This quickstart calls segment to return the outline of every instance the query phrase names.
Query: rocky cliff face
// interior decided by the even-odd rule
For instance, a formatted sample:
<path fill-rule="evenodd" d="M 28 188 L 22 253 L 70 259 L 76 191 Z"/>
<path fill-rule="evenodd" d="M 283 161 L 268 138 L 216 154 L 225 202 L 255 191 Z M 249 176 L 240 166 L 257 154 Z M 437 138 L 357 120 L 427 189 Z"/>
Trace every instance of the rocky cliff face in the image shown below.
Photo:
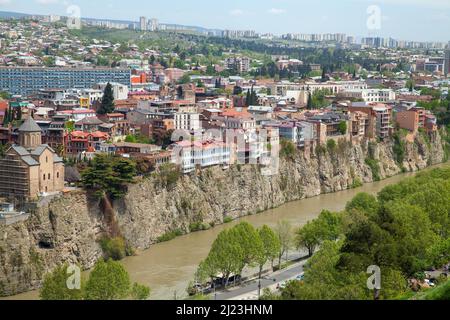
<path fill-rule="evenodd" d="M 394 142 L 374 143 L 364 142 L 360 144 L 340 143 L 334 148 L 319 148 L 310 154 L 298 153 L 292 160 L 282 159 L 279 174 L 269 177 L 262 175 L 258 166 L 235 166 L 225 171 L 220 168 L 210 168 L 191 176 L 184 176 L 170 189 L 158 187 L 153 177 L 130 186 L 128 194 L 125 198 L 114 203 L 114 209 L 121 232 L 131 246 L 141 249 L 149 248 L 161 236 L 170 231 L 177 230 L 188 232 L 191 224 L 199 222 L 212 225 L 222 223 L 225 217 L 234 218 L 263 211 L 292 201 L 347 189 L 360 183 L 368 183 L 374 181 L 374 173 L 382 179 L 399 173 L 403 170 L 416 171 L 431 165 L 440 163 L 445 159 L 443 143 L 439 135 L 431 142 L 420 136 L 412 143 L 407 144 L 403 165 L 398 165 L 394 159 Z M 91 200 L 86 193 L 80 191 L 65 195 L 46 203 L 42 203 L 33 211 L 29 220 L 9 226 L 0 226 L 0 295 L 10 295 L 38 288 L 44 274 L 60 263 L 77 263 L 87 270 L 103 255 L 97 241 L 100 235 L 107 229 L 97 201 Z M 376 172 L 367 163 L 367 159 L 376 164 Z"/>

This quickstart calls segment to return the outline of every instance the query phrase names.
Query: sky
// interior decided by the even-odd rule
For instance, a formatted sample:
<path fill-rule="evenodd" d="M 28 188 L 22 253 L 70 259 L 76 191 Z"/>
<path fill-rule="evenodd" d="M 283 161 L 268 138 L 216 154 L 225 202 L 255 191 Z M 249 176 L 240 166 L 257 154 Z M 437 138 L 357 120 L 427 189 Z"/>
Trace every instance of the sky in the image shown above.
<path fill-rule="evenodd" d="M 117 19 L 138 21 L 139 17 L 157 18 L 160 22 L 200 26 L 208 28 L 254 30 L 261 33 L 283 34 L 288 33 L 344 33 L 358 37 L 373 36 L 392 37 L 399 40 L 432 41 L 450 41 L 450 0 L 229 0 L 223 1 L 209 0 L 82 0 L 0 0 L 0 11 L 11 11 L 27 13 L 68 15 L 68 8 L 78 7 L 82 17 Z"/>

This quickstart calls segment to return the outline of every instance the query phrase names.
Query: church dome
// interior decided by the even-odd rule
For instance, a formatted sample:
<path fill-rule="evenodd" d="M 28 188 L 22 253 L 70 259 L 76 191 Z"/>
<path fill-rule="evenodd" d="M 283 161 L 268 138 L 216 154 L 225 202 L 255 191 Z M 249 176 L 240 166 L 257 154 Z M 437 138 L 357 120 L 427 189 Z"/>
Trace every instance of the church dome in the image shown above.
<path fill-rule="evenodd" d="M 43 131 L 41 129 L 34 119 L 30 116 L 19 128 L 19 132 L 39 132 Z"/>

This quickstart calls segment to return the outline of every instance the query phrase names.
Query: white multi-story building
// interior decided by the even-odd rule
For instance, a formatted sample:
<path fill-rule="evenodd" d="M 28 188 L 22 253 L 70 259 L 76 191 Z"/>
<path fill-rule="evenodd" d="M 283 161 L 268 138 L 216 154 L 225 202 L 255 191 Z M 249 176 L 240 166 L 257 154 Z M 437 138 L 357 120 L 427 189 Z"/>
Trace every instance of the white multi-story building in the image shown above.
<path fill-rule="evenodd" d="M 207 141 L 195 141 L 197 142 L 185 141 L 178 142 L 169 147 L 173 151 L 172 160 L 172 164 L 178 165 L 183 173 L 189 173 L 193 171 L 198 167 L 203 168 L 220 165 L 227 166 L 230 164 L 230 159 L 231 155 L 230 148 L 226 143 L 210 140 L 209 140 Z"/>
<path fill-rule="evenodd" d="M 394 91 L 390 89 L 354 89 L 350 90 L 346 90 L 341 94 L 349 98 L 361 99 L 365 102 L 379 102 L 383 103 L 396 100 L 396 95 Z"/>
<path fill-rule="evenodd" d="M 337 94 L 343 91 L 357 89 L 359 90 L 368 88 L 366 81 L 357 80 L 355 81 L 331 81 L 322 83 L 310 82 L 300 83 L 295 83 L 287 81 L 283 81 L 274 84 L 269 87 L 272 93 L 281 96 L 286 96 L 288 92 L 296 91 L 298 93 L 307 91 L 312 94 L 319 90 L 328 90 L 334 94 Z"/>
<path fill-rule="evenodd" d="M 193 131 L 197 131 L 201 129 L 200 114 L 198 113 L 186 113 L 178 112 L 180 113 L 175 113 L 174 117 L 175 129 L 178 130 Z"/>
<path fill-rule="evenodd" d="M 140 17 L 140 30 L 142 31 L 146 31 L 147 29 L 147 21 L 146 17 L 142 17 L 144 16 Z"/>
<path fill-rule="evenodd" d="M 153 18 L 153 19 L 150 20 L 148 24 L 148 30 L 152 31 L 153 32 L 158 31 L 159 29 L 159 23 L 158 19 Z"/>
<path fill-rule="evenodd" d="M 81 90 L 80 91 L 80 97 L 82 98 L 89 99 L 89 105 L 93 105 L 96 102 L 101 100 L 103 96 L 103 91 L 99 90 L 91 89 L 83 89 Z"/>
<path fill-rule="evenodd" d="M 129 90 L 128 86 L 112 82 L 114 83 L 110 83 L 112 87 L 114 98 L 116 100 L 124 100 L 128 99 L 128 96 Z M 100 83 L 96 85 L 95 84 L 94 89 L 99 90 L 104 91 L 107 85 L 107 83 Z"/>

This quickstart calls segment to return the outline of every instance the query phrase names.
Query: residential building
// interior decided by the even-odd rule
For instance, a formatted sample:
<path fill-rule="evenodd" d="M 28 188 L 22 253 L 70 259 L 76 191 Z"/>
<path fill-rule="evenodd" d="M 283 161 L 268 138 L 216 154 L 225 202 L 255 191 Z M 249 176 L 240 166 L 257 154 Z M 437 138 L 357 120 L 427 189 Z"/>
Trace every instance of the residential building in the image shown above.
<path fill-rule="evenodd" d="M 197 141 L 193 142 L 189 141 L 184 141 L 178 142 L 170 146 L 170 150 L 173 152 L 172 159 L 172 163 L 178 165 L 183 173 L 189 173 L 193 171 L 197 168 L 203 168 L 220 165 L 225 166 L 230 165 L 230 157 L 231 153 L 230 148 L 227 144 L 217 141 L 209 140 L 207 141 Z"/>
<path fill-rule="evenodd" d="M 379 103 L 373 103 L 357 102 L 348 107 L 348 112 L 355 112 L 357 111 L 365 113 L 368 117 L 368 125 L 366 125 L 366 137 L 372 139 L 377 137 L 382 139 L 386 138 L 390 136 L 393 130 L 392 119 L 392 107 L 385 104 Z"/>
<path fill-rule="evenodd" d="M 250 70 L 250 66 L 251 60 L 247 57 L 231 57 L 226 59 L 225 64 L 227 69 L 235 70 L 240 73 L 244 73 L 249 71 Z"/>
<path fill-rule="evenodd" d="M 72 131 L 68 136 L 66 150 L 66 154 L 71 157 L 79 157 L 84 152 L 95 152 L 96 150 L 100 150 L 100 145 L 105 142 L 109 139 L 109 135 L 103 132 L 93 132 L 89 133 L 80 131 Z"/>
<path fill-rule="evenodd" d="M 67 116 L 69 121 L 73 121 L 76 122 L 84 119 L 90 117 L 95 117 L 97 113 L 93 110 L 86 109 L 82 108 L 75 108 L 77 109 L 61 111 L 57 112 L 57 115 L 63 116 Z"/>
<path fill-rule="evenodd" d="M 161 151 L 162 148 L 159 146 L 148 144 L 135 143 L 121 142 L 116 143 L 108 144 L 104 143 L 99 145 L 99 151 L 109 153 L 121 155 L 140 154 L 152 154 L 156 152 Z"/>
<path fill-rule="evenodd" d="M 139 22 L 140 30 L 143 31 L 147 31 L 147 21 L 146 17 L 140 17 L 140 24 Z"/>
<path fill-rule="evenodd" d="M 200 114 L 198 113 L 189 113 L 177 112 L 179 113 L 175 113 L 174 117 L 175 129 L 178 130 L 193 131 L 197 131 L 201 129 Z"/>
<path fill-rule="evenodd" d="M 404 110 L 406 111 L 401 111 L 396 113 L 396 123 L 398 124 L 399 128 L 408 130 L 412 132 L 413 133 L 417 133 L 419 129 L 419 112 L 418 112 L 414 110 Z"/>
<path fill-rule="evenodd" d="M 75 126 L 75 130 L 87 132 L 93 132 L 98 131 L 100 126 L 104 124 L 105 123 L 96 117 L 87 117 L 77 122 L 76 122 L 74 126 Z"/>
<path fill-rule="evenodd" d="M 368 135 L 369 125 L 369 117 L 366 113 L 358 111 L 355 111 L 350 113 L 351 121 L 352 124 L 351 129 L 351 134 L 353 138 L 363 138 L 367 136 Z"/>
<path fill-rule="evenodd" d="M 450 48 L 449 48 L 445 51 L 444 68 L 444 75 L 447 76 L 450 72 Z"/>
<path fill-rule="evenodd" d="M 385 103 L 396 100 L 396 95 L 394 91 L 390 89 L 357 89 L 355 90 L 346 90 L 340 94 L 347 98 L 361 99 L 365 102 Z"/>
<path fill-rule="evenodd" d="M 307 122 L 315 123 L 316 125 L 318 143 L 322 144 L 326 143 L 328 139 L 332 138 L 335 139 L 344 138 L 344 139 L 348 138 L 350 123 L 348 116 L 344 114 L 332 112 L 325 112 L 327 113 L 318 114 L 308 118 Z M 341 132 L 341 126 L 344 122 L 346 126 L 346 132 Z"/>
<path fill-rule="evenodd" d="M 175 68 L 168 68 L 164 70 L 164 73 L 166 77 L 168 82 L 178 82 L 184 75 L 186 71 L 181 69 Z"/>
<path fill-rule="evenodd" d="M 397 124 L 400 128 L 408 130 L 413 133 L 417 133 L 419 129 L 423 129 L 428 133 L 432 133 L 437 131 L 437 121 L 436 117 L 429 111 L 419 107 L 406 108 L 408 109 L 398 111 L 395 115 L 395 119 Z"/>
<path fill-rule="evenodd" d="M 131 88 L 131 71 L 127 69 L 99 68 L 48 68 L 0 67 L 0 90 L 8 92 L 14 95 L 21 95 L 25 96 L 38 93 L 40 89 L 49 89 L 53 88 L 66 89 L 74 88 L 83 89 L 88 89 L 94 87 L 97 83 L 108 82 L 116 82 Z"/>

